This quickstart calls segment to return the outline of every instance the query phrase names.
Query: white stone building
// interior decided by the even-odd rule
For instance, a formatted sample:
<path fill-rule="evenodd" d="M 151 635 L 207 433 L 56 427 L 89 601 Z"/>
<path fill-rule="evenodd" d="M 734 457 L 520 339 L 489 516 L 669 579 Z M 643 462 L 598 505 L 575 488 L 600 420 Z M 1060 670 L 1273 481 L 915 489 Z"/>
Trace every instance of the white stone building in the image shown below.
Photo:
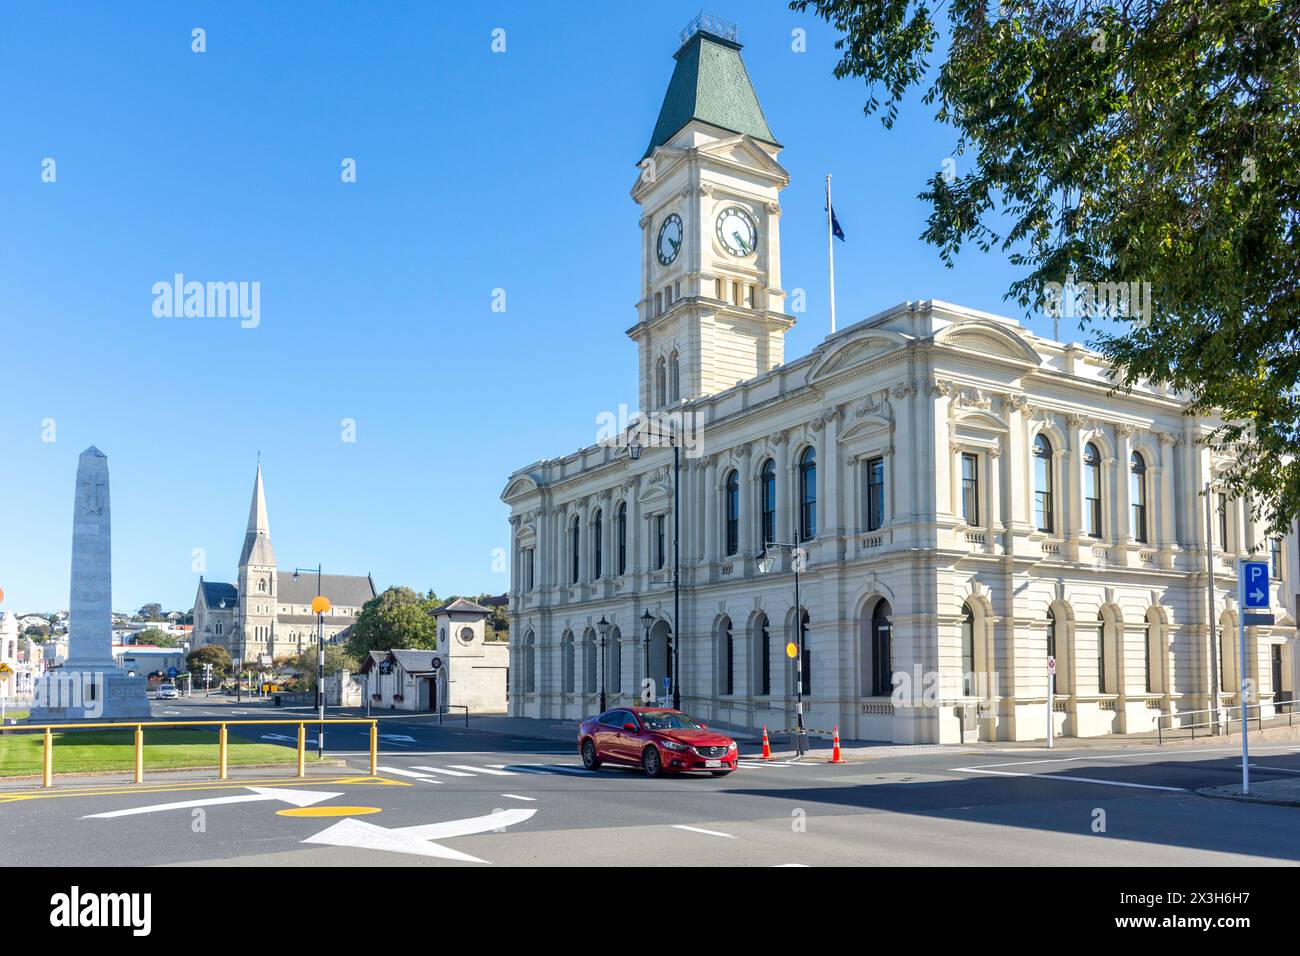
<path fill-rule="evenodd" d="M 680 620 L 673 614 L 674 451 L 651 446 L 634 462 L 624 450 L 627 435 L 515 471 L 501 496 L 512 512 L 511 714 L 571 719 L 596 712 L 603 675 L 611 706 L 636 702 L 647 676 L 657 689 L 672 669 L 673 635 L 679 635 L 681 705 L 701 719 L 741 727 L 793 727 L 796 673 L 784 650 L 797 636 L 791 555 L 783 550 L 769 575 L 756 567 L 765 539 L 800 545 L 809 553 L 799 601 L 806 621 L 802 676 L 807 727 L 839 730 L 847 738 L 918 742 L 1042 738 L 1047 732 L 1047 657 L 1057 658 L 1056 734 L 1093 735 L 1150 730 L 1161 713 L 1185 716 L 1218 700 L 1235 701 L 1242 664 L 1237 653 L 1235 560 L 1251 551 L 1271 557 L 1275 627 L 1250 628 L 1246 667 L 1267 710 L 1296 690 L 1296 549 L 1266 539 L 1242 502 L 1213 498 L 1216 515 L 1207 529 L 1203 489 L 1227 464 L 1199 443 L 1215 422 L 1185 416 L 1182 398 L 1156 388 L 1111 395 L 1103 362 L 1083 347 L 1041 339 L 1010 319 L 932 300 L 905 302 L 830 335 L 808 355 L 785 363 L 782 336 L 792 325 L 781 284 L 778 197 L 788 178 L 732 37 L 696 32 L 683 46 L 632 198 L 641 206 L 642 262 L 638 321 L 627 333 L 639 347 L 641 409 L 680 422 Z M 1209 636 L 1207 553 L 1213 564 L 1215 642 Z M 613 625 L 602 649 L 599 621 Z"/>
<path fill-rule="evenodd" d="M 314 571 L 298 574 L 278 568 L 269 533 L 269 519 L 260 463 L 256 473 L 247 528 L 238 567 L 237 584 L 200 579 L 194 607 L 193 649 L 212 644 L 224 646 L 233 658 L 246 662 L 269 662 L 287 655 L 295 655 L 317 643 L 317 618 L 310 607 L 318 592 L 318 579 Z M 319 589 L 332 605 L 323 618 L 321 630 L 325 643 L 343 641 L 365 603 L 377 594 L 370 576 L 326 574 L 320 577 Z"/>

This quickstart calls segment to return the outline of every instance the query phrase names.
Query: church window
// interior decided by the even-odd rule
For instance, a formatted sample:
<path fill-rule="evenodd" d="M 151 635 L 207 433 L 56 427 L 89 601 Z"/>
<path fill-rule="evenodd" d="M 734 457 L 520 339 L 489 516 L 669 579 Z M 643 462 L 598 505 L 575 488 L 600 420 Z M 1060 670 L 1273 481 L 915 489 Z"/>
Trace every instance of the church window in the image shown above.
<path fill-rule="evenodd" d="M 656 364 L 655 379 L 655 393 L 656 407 L 661 407 L 667 404 L 667 380 L 666 365 L 664 360 L 661 356 Z"/>
<path fill-rule="evenodd" d="M 258 588 L 259 592 L 265 592 L 267 589 L 267 583 L 265 578 L 260 578 L 258 584 Z"/>
<path fill-rule="evenodd" d="M 676 403 L 680 397 L 680 366 L 678 353 L 674 351 L 671 356 L 669 366 L 669 385 L 670 391 L 669 400 Z"/>

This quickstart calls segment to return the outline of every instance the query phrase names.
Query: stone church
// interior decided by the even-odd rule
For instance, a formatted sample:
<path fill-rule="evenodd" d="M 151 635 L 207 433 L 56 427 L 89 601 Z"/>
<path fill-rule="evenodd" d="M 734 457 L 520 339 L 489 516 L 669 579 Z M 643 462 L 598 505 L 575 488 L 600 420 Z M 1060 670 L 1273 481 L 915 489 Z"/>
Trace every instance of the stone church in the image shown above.
<path fill-rule="evenodd" d="M 807 355 L 787 358 L 783 338 L 792 325 L 781 275 L 782 151 L 749 78 L 733 27 L 709 21 L 684 34 L 661 110 L 632 185 L 639 261 L 638 315 L 627 333 L 637 349 L 640 412 L 633 425 L 573 453 L 542 459 L 512 473 L 502 493 L 511 524 L 510 713 L 534 718 L 570 720 L 672 693 L 695 717 L 730 727 L 789 729 L 802 709 L 807 727 L 852 738 L 914 743 L 1041 739 L 1048 734 L 1092 736 L 1201 724 L 1235 702 L 1245 679 L 1265 717 L 1288 710 L 1300 674 L 1294 598 L 1300 590 L 1296 541 L 1270 538 L 1245 502 L 1225 496 L 1218 481 L 1232 462 L 1203 443 L 1219 419 L 1186 415 L 1187 396 L 1147 385 L 1114 392 L 1103 357 L 1080 345 L 1039 336 L 1013 319 L 929 298 L 895 304 L 829 334 Z M 1274 625 L 1248 627 L 1244 660 L 1238 642 L 1237 563 L 1248 554 L 1268 561 Z M 553 361 L 558 368 L 569 344 L 557 338 Z M 820 202 L 801 217 L 824 216 Z"/>
<path fill-rule="evenodd" d="M 270 537 L 268 514 L 260 464 L 256 473 L 247 529 L 238 567 L 237 583 L 208 581 L 201 577 L 194 608 L 193 646 L 221 645 L 236 659 L 264 663 L 299 652 L 317 643 L 317 620 L 310 607 L 318 592 L 316 572 L 295 573 L 278 569 Z M 324 616 L 322 632 L 326 644 L 345 640 L 363 605 L 377 594 L 371 576 L 324 574 L 320 580 L 320 591 L 333 605 Z"/>

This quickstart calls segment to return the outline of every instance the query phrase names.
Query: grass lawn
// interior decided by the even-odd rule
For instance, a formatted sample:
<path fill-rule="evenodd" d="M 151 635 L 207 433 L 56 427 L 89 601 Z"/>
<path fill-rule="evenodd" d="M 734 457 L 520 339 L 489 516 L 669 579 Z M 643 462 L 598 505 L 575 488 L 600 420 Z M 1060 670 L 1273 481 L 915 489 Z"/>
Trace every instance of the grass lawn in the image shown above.
<path fill-rule="evenodd" d="M 54 773 L 130 771 L 134 768 L 134 730 L 68 731 L 54 733 L 53 762 Z M 167 728 L 150 730 L 146 723 L 144 733 L 144 771 L 198 767 L 216 767 L 218 762 L 217 729 Z M 39 775 L 42 769 L 43 733 L 29 732 L 0 734 L 0 777 Z M 244 742 L 231 733 L 228 748 L 228 765 L 271 764 L 292 764 L 296 762 L 296 749 L 268 744 Z"/>

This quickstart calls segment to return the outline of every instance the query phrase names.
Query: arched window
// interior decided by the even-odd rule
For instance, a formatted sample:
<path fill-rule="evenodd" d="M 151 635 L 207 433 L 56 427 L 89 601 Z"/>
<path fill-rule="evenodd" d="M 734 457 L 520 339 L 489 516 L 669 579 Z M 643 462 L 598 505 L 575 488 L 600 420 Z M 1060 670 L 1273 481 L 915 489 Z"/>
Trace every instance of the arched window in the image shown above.
<path fill-rule="evenodd" d="M 607 648 L 608 654 L 607 665 L 608 669 L 607 678 L 611 693 L 619 695 L 622 691 L 621 646 L 621 631 L 616 627 L 612 627 L 607 638 Z"/>
<path fill-rule="evenodd" d="M 258 582 L 258 592 L 267 592 L 267 583 L 265 578 L 260 578 Z"/>
<path fill-rule="evenodd" d="M 598 580 L 602 577 L 603 569 L 603 513 L 601 509 L 596 509 L 592 525 L 592 532 L 594 536 L 593 545 L 593 580 Z"/>
<path fill-rule="evenodd" d="M 590 694 L 598 691 L 598 672 L 599 650 L 595 632 L 589 629 L 584 636 L 584 692 Z"/>
<path fill-rule="evenodd" d="M 1130 493 L 1132 513 L 1132 535 L 1139 542 L 1147 543 L 1147 499 L 1146 476 L 1147 467 L 1143 456 L 1135 451 L 1131 456 L 1130 477 Z"/>
<path fill-rule="evenodd" d="M 1053 528 L 1052 475 L 1052 446 L 1046 435 L 1039 433 L 1034 440 L 1034 502 L 1036 525 L 1039 531 L 1051 532 Z"/>
<path fill-rule="evenodd" d="M 562 692 L 570 694 L 575 691 L 575 681 L 574 638 L 571 631 L 566 631 L 563 636 L 561 646 Z"/>
<path fill-rule="evenodd" d="M 661 357 L 657 360 L 655 375 L 655 387 L 656 407 L 662 407 L 667 404 L 667 378 L 665 360 Z"/>
<path fill-rule="evenodd" d="M 729 556 L 737 554 L 739 547 L 739 482 L 737 470 L 733 469 L 727 473 L 725 484 L 725 554 Z"/>
<path fill-rule="evenodd" d="M 617 572 L 621 577 L 627 570 L 627 512 L 626 503 L 620 503 L 616 511 L 617 539 Z"/>
<path fill-rule="evenodd" d="M 769 457 L 763 464 L 760 471 L 760 527 L 763 546 L 775 540 L 776 498 L 776 471 L 774 461 Z"/>
<path fill-rule="evenodd" d="M 724 695 L 731 695 L 735 694 L 734 669 L 735 658 L 732 625 L 730 618 L 724 618 L 719 627 L 719 665 L 718 669 L 719 677 L 719 694 Z"/>
<path fill-rule="evenodd" d="M 871 691 L 873 697 L 890 696 L 893 692 L 892 679 L 892 627 L 889 616 L 892 612 L 889 602 L 883 598 L 877 602 L 872 614 L 870 630 L 871 638 Z"/>
<path fill-rule="evenodd" d="M 535 634 L 530 630 L 525 637 L 524 674 L 524 693 L 535 693 L 537 684 Z"/>
<path fill-rule="evenodd" d="M 1098 678 L 1098 694 L 1108 694 L 1109 680 L 1108 674 L 1109 664 L 1107 649 L 1108 639 L 1108 628 L 1104 613 L 1099 611 L 1097 621 L 1097 640 L 1098 656 L 1097 660 Z"/>
<path fill-rule="evenodd" d="M 964 696 L 973 696 L 975 692 L 975 619 L 973 611 L 969 604 L 964 604 L 963 609 L 962 634 L 962 692 Z"/>
<path fill-rule="evenodd" d="M 799 460 L 800 504 L 800 540 L 808 540 L 814 538 L 816 534 L 817 510 L 816 485 L 816 470 L 815 449 L 810 446 L 802 454 Z"/>
<path fill-rule="evenodd" d="M 1047 626 L 1046 630 L 1047 644 L 1047 656 L 1054 659 L 1057 655 L 1057 645 L 1056 620 L 1054 612 L 1048 607 L 1047 614 Z"/>
<path fill-rule="evenodd" d="M 571 566 L 571 583 L 577 583 L 579 579 L 580 555 L 580 524 L 579 519 L 576 515 L 572 520 L 570 530 Z"/>
<path fill-rule="evenodd" d="M 799 620 L 800 626 L 798 642 L 801 653 L 801 692 L 805 697 L 812 694 L 812 670 L 811 651 L 807 636 L 810 619 L 807 610 L 800 612 Z"/>
<path fill-rule="evenodd" d="M 677 402 L 680 397 L 680 366 L 678 354 L 675 350 L 671 356 L 669 367 L 669 394 L 671 402 Z"/>
<path fill-rule="evenodd" d="M 1089 443 L 1085 447 L 1083 461 L 1084 465 L 1083 488 L 1086 528 L 1087 534 L 1095 538 L 1102 538 L 1102 498 L 1101 457 L 1094 443 Z"/>
<path fill-rule="evenodd" d="M 752 656 L 754 677 L 753 684 L 756 696 L 767 696 L 771 694 L 771 676 L 770 631 L 768 617 L 761 613 L 753 625 L 753 652 Z"/>

